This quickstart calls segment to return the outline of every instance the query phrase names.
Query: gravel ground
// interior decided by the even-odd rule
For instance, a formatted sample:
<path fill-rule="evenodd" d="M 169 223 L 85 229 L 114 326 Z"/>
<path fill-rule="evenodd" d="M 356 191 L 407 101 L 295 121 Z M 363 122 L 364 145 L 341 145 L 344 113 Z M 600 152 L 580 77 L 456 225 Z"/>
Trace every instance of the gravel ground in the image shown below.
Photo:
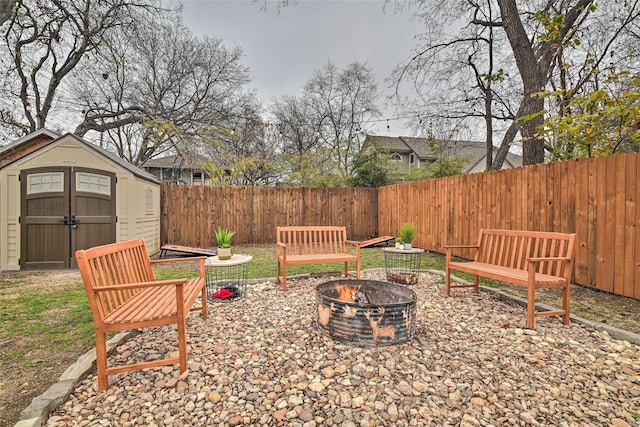
<path fill-rule="evenodd" d="M 425 272 L 413 288 L 418 296 L 415 339 L 401 345 L 372 348 L 348 346 L 323 336 L 315 330 L 315 285 L 330 279 L 290 280 L 286 294 L 271 282 L 250 285 L 247 298 L 230 304 L 210 304 L 210 318 L 205 321 L 195 312 L 188 317 L 189 346 L 189 375 L 181 381 L 177 365 L 109 376 L 111 387 L 105 392 L 95 392 L 96 376 L 91 375 L 78 384 L 67 403 L 51 414 L 47 425 L 154 426 L 325 426 L 640 426 L 640 347 L 612 339 L 606 332 L 591 330 L 577 323 L 566 327 L 556 317 L 538 318 L 535 331 L 524 329 L 525 308 L 505 303 L 488 293 L 476 295 L 467 290 L 454 290 L 452 298 L 445 298 L 443 288 Z M 163 357 L 176 349 L 176 327 L 151 328 L 128 339 L 110 358 L 129 361 L 142 354 L 149 358 Z M 379 273 L 364 273 L 364 278 L 383 279 Z"/>

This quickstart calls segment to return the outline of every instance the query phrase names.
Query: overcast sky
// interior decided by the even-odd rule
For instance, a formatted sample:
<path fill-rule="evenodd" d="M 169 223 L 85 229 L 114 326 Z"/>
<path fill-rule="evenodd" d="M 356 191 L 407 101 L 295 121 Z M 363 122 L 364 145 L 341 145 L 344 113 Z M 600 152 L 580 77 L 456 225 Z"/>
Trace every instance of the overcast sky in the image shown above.
<path fill-rule="evenodd" d="M 251 68 L 252 85 L 265 105 L 269 105 L 274 97 L 286 95 L 300 95 L 306 82 L 330 60 L 341 70 L 355 60 L 367 63 L 373 69 L 380 91 L 386 94 L 390 92 L 384 79 L 388 77 L 396 65 L 408 57 L 411 49 L 414 45 L 414 36 L 421 32 L 423 25 L 411 19 L 410 13 L 400 14 L 384 10 L 384 1 L 372 0 L 301 0 L 277 13 L 275 1 L 268 1 L 266 11 L 260 8 L 263 3 L 255 3 L 249 0 L 183 0 L 185 24 L 198 36 L 205 34 L 222 39 L 230 47 L 236 45 L 242 47 L 245 57 L 243 63 Z M 373 133 L 393 136 L 410 134 L 402 120 L 392 120 L 399 115 L 391 108 L 386 108 L 380 122 L 373 123 Z M 389 118 L 391 133 L 386 130 L 387 122 Z M 385 100 L 383 95 L 380 100 L 381 109 Z"/>

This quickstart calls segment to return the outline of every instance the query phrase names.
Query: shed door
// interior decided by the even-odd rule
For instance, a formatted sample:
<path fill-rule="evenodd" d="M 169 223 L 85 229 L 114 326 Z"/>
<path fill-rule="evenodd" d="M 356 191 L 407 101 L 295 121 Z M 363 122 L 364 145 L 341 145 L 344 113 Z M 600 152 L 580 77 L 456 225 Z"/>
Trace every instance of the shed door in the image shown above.
<path fill-rule="evenodd" d="M 116 237 L 115 192 L 115 174 L 110 172 L 78 167 L 52 167 L 27 170 L 21 172 L 22 203 L 21 210 L 21 269 L 68 268 L 77 266 L 74 255 L 76 250 L 114 242 Z"/>

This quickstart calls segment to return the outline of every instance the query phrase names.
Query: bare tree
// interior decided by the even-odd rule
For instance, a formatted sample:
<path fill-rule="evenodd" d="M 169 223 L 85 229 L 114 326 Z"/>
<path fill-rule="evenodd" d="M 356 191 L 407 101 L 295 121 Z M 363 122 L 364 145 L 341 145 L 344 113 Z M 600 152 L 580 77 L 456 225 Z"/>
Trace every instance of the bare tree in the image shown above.
<path fill-rule="evenodd" d="M 17 0 L 1 28 L 4 36 L 0 48 L 3 68 L 8 72 L 1 74 L 4 103 L 0 120 L 15 132 L 26 133 L 47 126 L 52 110 L 64 103 L 74 104 L 72 100 L 67 100 L 63 95 L 71 73 L 82 62 L 93 60 L 100 48 L 108 43 L 109 35 L 116 29 L 134 25 L 132 14 L 136 9 L 153 9 L 153 0 L 105 0 L 97 2 L 82 0 Z"/>
<path fill-rule="evenodd" d="M 418 96 L 414 102 L 404 101 L 402 107 L 408 115 L 417 117 L 414 129 L 425 136 L 435 128 L 440 136 L 450 139 L 478 139 L 478 129 L 485 128 L 486 168 L 500 168 L 515 134 L 515 127 L 506 133 L 511 139 L 503 138 L 502 148 L 493 159 L 494 135 L 513 122 L 517 106 L 514 101 L 518 85 L 513 76 L 511 62 L 503 60 L 507 55 L 504 48 L 506 41 L 502 32 L 497 30 L 501 26 L 497 5 L 491 1 L 478 1 L 464 0 L 457 2 L 449 2 L 445 8 L 438 1 L 421 4 L 417 17 L 425 22 L 426 31 L 420 38 L 421 42 L 413 49 L 410 58 L 398 66 L 389 79 L 395 85 L 397 101 L 407 90 L 403 87 L 408 83 Z"/>
<path fill-rule="evenodd" d="M 288 171 L 289 183 L 307 186 L 311 186 L 318 169 L 311 164 L 318 166 L 324 164 L 328 159 L 320 158 L 321 136 L 321 119 L 312 110 L 310 100 L 304 96 L 299 97 L 288 95 L 275 99 L 271 107 L 270 112 L 275 124 L 275 129 L 272 129 L 272 134 L 281 142 L 283 158 L 285 167 Z"/>
<path fill-rule="evenodd" d="M 584 19 L 592 10 L 592 0 L 578 0 L 573 2 L 547 1 L 546 9 L 554 15 L 544 29 L 545 31 L 537 34 L 526 31 L 521 18 L 521 14 L 514 0 L 497 0 L 501 13 L 503 26 L 510 43 L 523 85 L 523 94 L 519 109 L 515 119 L 521 120 L 520 131 L 523 138 L 523 164 L 532 164 L 544 162 L 544 146 L 542 138 L 538 133 L 538 129 L 544 122 L 544 100 L 534 94 L 544 90 L 548 81 L 550 69 L 560 46 L 573 36 Z M 552 19 L 559 16 L 562 19 Z"/>
<path fill-rule="evenodd" d="M 127 29 L 110 52 L 111 58 L 105 58 L 102 73 L 90 68 L 78 72 L 87 84 L 78 94 L 84 106 L 85 121 L 75 130 L 80 136 L 89 131 L 103 132 L 116 129 L 108 135 L 119 155 L 138 165 L 168 149 L 184 149 L 193 134 L 201 133 L 209 135 L 215 130 L 227 130 L 232 120 L 244 114 L 246 105 L 254 96 L 244 90 L 244 85 L 249 82 L 248 68 L 241 63 L 242 51 L 239 47 L 229 49 L 218 39 L 211 38 L 197 39 L 182 23 L 179 15 L 166 15 L 146 20 L 148 25 Z M 132 45 L 128 42 L 135 37 L 136 42 Z"/>
<path fill-rule="evenodd" d="M 289 166 L 289 183 L 310 186 L 334 185 L 336 186 L 347 185 L 354 172 L 353 162 L 361 150 L 363 141 L 363 131 L 367 122 L 380 114 L 376 103 L 379 95 L 372 71 L 366 64 L 354 62 L 341 71 L 329 61 L 322 69 L 316 70 L 314 76 L 308 80 L 300 97 L 286 96 L 275 100 L 271 109 L 277 132 L 283 143 L 283 154 Z"/>
<path fill-rule="evenodd" d="M 280 162 L 281 149 L 279 145 L 280 140 L 272 131 L 271 127 L 263 122 L 261 115 L 262 107 L 254 98 L 243 103 L 242 108 L 242 113 L 230 121 L 229 126 L 226 132 L 215 131 L 208 135 L 201 135 L 201 141 L 204 142 L 203 152 L 210 160 L 205 167 L 212 179 L 219 184 L 226 185 L 272 185 L 278 182 L 282 173 Z"/>
<path fill-rule="evenodd" d="M 361 131 L 366 123 L 380 114 L 376 103 L 379 96 L 373 72 L 366 64 L 354 62 L 341 71 L 331 62 L 315 73 L 314 77 L 305 86 L 304 96 L 310 100 L 312 109 L 320 128 L 319 132 L 323 144 L 330 150 L 335 168 L 343 184 L 352 176 L 353 168 L 353 161 L 360 151 L 362 147 L 363 140 Z"/>
<path fill-rule="evenodd" d="M 467 57 L 459 46 L 473 46 L 483 42 L 487 48 L 487 30 L 492 30 L 493 66 L 489 66 L 491 57 L 487 49 L 479 50 L 475 61 L 469 62 L 468 67 L 486 64 L 475 73 L 475 88 L 483 93 L 479 98 L 485 101 L 484 118 L 492 117 L 494 123 L 504 120 L 502 143 L 491 168 L 499 168 L 510 146 L 519 132 L 522 138 L 524 162 L 528 164 L 544 161 L 545 155 L 545 143 L 538 130 L 549 107 L 538 93 L 556 85 L 571 84 L 560 104 L 567 105 L 570 98 L 597 80 L 597 75 L 602 69 L 604 60 L 610 56 L 621 57 L 618 40 L 625 34 L 629 35 L 637 24 L 638 10 L 637 2 L 611 0 L 612 4 L 598 8 L 594 2 L 586 0 L 543 0 L 517 3 L 513 0 L 465 0 L 457 2 L 449 2 L 445 5 L 434 1 L 418 2 L 418 16 L 430 24 L 424 36 L 425 42 L 405 67 L 419 69 L 423 75 L 416 72 L 404 74 L 420 78 L 421 82 L 437 81 L 439 75 L 446 75 L 454 59 L 447 61 L 436 60 L 448 55 L 452 58 Z M 460 116 L 447 112 L 448 117 L 459 118 L 461 122 L 471 126 L 476 116 L 473 102 L 461 103 L 459 93 L 454 90 L 447 94 L 452 106 L 456 95 L 461 108 Z M 488 97 L 493 97 L 494 111 L 488 116 Z M 493 76 L 491 92 L 487 91 L 488 76 Z M 458 85 L 469 88 L 462 79 L 454 80 Z M 495 9 L 501 10 L 499 16 L 489 13 Z M 447 24 L 449 32 L 443 33 Z M 555 111 L 563 111 L 560 105 Z M 489 122 L 484 126 L 490 130 Z"/>

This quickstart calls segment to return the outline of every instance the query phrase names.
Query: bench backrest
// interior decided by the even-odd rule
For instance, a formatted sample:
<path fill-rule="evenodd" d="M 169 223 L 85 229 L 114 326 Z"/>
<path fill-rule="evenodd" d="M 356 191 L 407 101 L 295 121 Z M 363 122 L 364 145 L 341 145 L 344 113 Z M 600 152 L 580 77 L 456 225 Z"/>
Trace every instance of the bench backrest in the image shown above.
<path fill-rule="evenodd" d="M 287 255 L 305 255 L 328 254 L 343 254 L 348 252 L 346 233 L 346 227 L 342 226 L 283 226 L 277 228 L 277 242 L 282 243 L 287 245 Z"/>
<path fill-rule="evenodd" d="M 542 262 L 538 265 L 537 272 L 565 278 L 571 280 L 575 234 L 551 232 L 487 229 L 481 229 L 479 240 L 479 248 L 476 254 L 476 261 L 490 263 L 496 265 L 527 270 L 527 258 L 536 257 L 568 257 L 572 260 L 568 262 L 562 260 Z"/>
<path fill-rule="evenodd" d="M 108 313 L 116 309 L 141 290 L 124 290 L 106 291 L 99 294 L 94 293 L 94 288 L 121 284 L 147 282 L 156 280 L 152 269 L 147 249 L 143 239 L 137 239 L 128 241 L 104 245 L 84 250 L 78 250 L 75 254 L 76 258 L 96 324 L 100 323 Z"/>

